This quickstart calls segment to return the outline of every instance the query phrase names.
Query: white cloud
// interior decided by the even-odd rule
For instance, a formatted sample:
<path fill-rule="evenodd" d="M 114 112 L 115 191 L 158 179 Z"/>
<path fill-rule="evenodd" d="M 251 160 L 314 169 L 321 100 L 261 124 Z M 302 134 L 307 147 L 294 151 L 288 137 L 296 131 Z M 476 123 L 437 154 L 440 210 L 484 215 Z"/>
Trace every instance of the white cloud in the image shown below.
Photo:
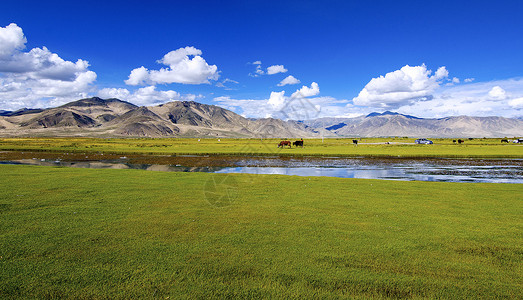
<path fill-rule="evenodd" d="M 508 102 L 509 106 L 515 109 L 518 109 L 523 110 L 523 97 L 521 98 L 519 98 L 513 99 Z"/>
<path fill-rule="evenodd" d="M 132 70 L 130 75 L 129 76 L 128 80 L 125 80 L 125 83 L 129 85 L 139 85 L 145 83 L 149 78 L 149 72 L 146 68 L 142 66 L 142 67 Z"/>
<path fill-rule="evenodd" d="M 459 82 L 460 84 L 460 79 L 456 77 L 453 77 L 452 79 L 452 83 L 458 84 Z"/>
<path fill-rule="evenodd" d="M 312 82 L 311 87 L 304 86 L 291 95 L 291 98 L 301 98 L 315 96 L 319 94 L 320 93 L 319 86 L 316 82 Z"/>
<path fill-rule="evenodd" d="M 260 75 L 264 75 L 265 73 L 262 69 L 261 64 L 263 63 L 260 61 L 256 61 L 251 64 L 256 65 L 256 69 L 255 69 L 254 73 L 249 73 L 248 75 L 252 77 L 259 77 Z"/>
<path fill-rule="evenodd" d="M 431 76 L 432 71 L 427 69 L 425 65 L 411 67 L 407 65 L 398 70 L 388 73 L 384 76 L 373 78 L 360 92 L 358 96 L 353 99 L 354 104 L 362 106 L 367 106 L 385 108 L 396 108 L 411 102 L 431 99 L 434 91 L 440 86 L 441 80 L 448 76 L 448 72 L 445 67 L 441 67 L 437 70 L 435 75 Z"/>
<path fill-rule="evenodd" d="M 192 101 L 202 97 L 201 95 L 194 95 L 192 94 L 184 95 L 172 90 L 160 91 L 162 90 L 157 90 L 155 86 L 149 86 L 140 88 L 131 93 L 129 90 L 122 88 L 106 88 L 98 91 L 98 96 L 102 98 L 116 98 L 122 100 L 141 106 L 145 106 L 156 105 L 168 102 L 175 101 L 188 100 Z"/>
<path fill-rule="evenodd" d="M 434 75 L 437 80 L 439 80 L 444 79 L 448 77 L 449 73 L 446 69 L 445 66 L 441 66 L 443 67 L 438 68 Z"/>
<path fill-rule="evenodd" d="M 511 79 L 488 82 L 479 82 L 456 86 L 448 88 L 443 88 L 434 94 L 432 100 L 408 103 L 398 108 L 397 112 L 428 118 L 433 118 L 462 115 L 477 116 L 490 116 L 519 117 L 523 116 L 523 108 L 521 104 L 523 97 L 523 79 Z"/>
<path fill-rule="evenodd" d="M 285 96 L 285 91 L 277 92 L 271 92 L 269 98 L 260 100 L 248 99 L 239 100 L 228 97 L 218 97 L 213 100 L 219 103 L 219 105 L 248 117 L 260 118 L 265 117 L 272 117 L 284 119 L 294 119 L 298 120 L 307 119 L 318 117 L 323 106 L 329 106 L 329 111 L 331 111 L 332 105 L 336 103 L 347 103 L 347 100 L 340 101 L 330 97 L 308 98 L 319 94 L 319 87 L 317 83 L 313 82 L 310 87 L 304 86 L 291 95 L 291 97 Z"/>
<path fill-rule="evenodd" d="M 282 80 L 278 85 L 279 86 L 292 85 L 301 83 L 300 82 L 300 80 L 296 79 L 294 76 L 290 75 L 289 76 Z"/>
<path fill-rule="evenodd" d="M 200 56 L 202 55 L 202 51 L 191 46 L 191 47 L 187 46 L 189 47 L 182 48 L 176 49 L 178 50 L 171 51 L 165 55 L 162 59 L 157 61 L 159 63 L 170 66 L 174 66 L 185 60 L 189 59 L 189 56 Z"/>
<path fill-rule="evenodd" d="M 284 96 L 284 91 L 280 92 L 271 92 L 269 99 L 233 99 L 230 97 L 217 97 L 213 99 L 220 106 L 240 114 L 246 117 L 258 118 L 271 117 L 276 117 L 284 119 L 303 120 L 312 119 L 320 117 L 353 117 L 366 113 L 359 107 L 354 107 L 349 104 L 345 106 L 350 100 L 341 100 L 330 97 L 298 98 L 293 99 Z"/>
<path fill-rule="evenodd" d="M 267 68 L 267 74 L 270 75 L 271 75 L 279 73 L 284 73 L 288 71 L 289 70 L 285 69 L 283 65 L 274 65 Z"/>
<path fill-rule="evenodd" d="M 495 86 L 488 92 L 488 96 L 492 99 L 497 100 L 503 100 L 507 98 L 506 91 L 502 88 L 499 86 Z"/>
<path fill-rule="evenodd" d="M 467 78 L 463 80 L 465 81 L 463 82 L 468 83 L 472 82 L 476 79 L 474 78 Z"/>
<path fill-rule="evenodd" d="M 104 99 L 108 99 L 115 98 L 121 100 L 128 101 L 129 98 L 131 94 L 130 91 L 124 88 L 105 88 L 103 89 L 102 89 L 97 92 L 97 96 Z"/>
<path fill-rule="evenodd" d="M 256 68 L 255 73 L 258 75 L 263 75 L 265 74 L 263 70 L 262 70 L 260 65 L 259 64 Z"/>
<path fill-rule="evenodd" d="M 239 84 L 239 82 L 228 78 L 227 78 L 223 80 L 223 83 L 227 83 L 230 82 L 235 84 Z"/>
<path fill-rule="evenodd" d="M 25 107 L 46 107 L 60 105 L 87 96 L 94 88 L 90 85 L 95 81 L 97 76 L 95 72 L 88 70 L 89 65 L 87 61 L 79 59 L 75 62 L 66 61 L 45 47 L 32 49 L 24 53 L 26 39 L 21 28 L 13 23 L 4 28 L 0 27 L 0 106 L 4 109 L 17 109 Z"/>
<path fill-rule="evenodd" d="M 4 28 L 0 26 L 0 58 L 4 58 L 9 56 L 15 52 L 15 51 L 19 51 L 25 48 L 25 44 L 27 41 L 25 37 L 21 28 L 16 24 L 12 23 Z"/>
<path fill-rule="evenodd" d="M 219 82 L 216 83 L 216 86 L 222 88 L 224 88 L 226 90 L 234 90 L 234 89 L 225 85 L 227 83 L 239 84 L 239 82 L 228 78 L 225 78 L 223 81 Z"/>
<path fill-rule="evenodd" d="M 266 72 L 263 70 L 261 65 L 261 61 L 256 61 L 250 64 L 256 65 L 256 69 L 255 69 L 254 73 L 249 73 L 249 76 L 254 77 L 258 77 L 262 75 L 272 75 L 280 73 L 284 73 L 288 71 L 283 65 L 273 65 L 268 67 Z"/>
<path fill-rule="evenodd" d="M 285 91 L 280 91 L 282 92 L 271 92 L 269 99 L 267 103 L 269 105 L 275 110 L 278 110 L 284 107 L 285 101 L 286 100 L 284 95 L 285 93 Z"/>
<path fill-rule="evenodd" d="M 152 84 L 150 85 L 161 84 L 179 83 L 186 84 L 199 84 L 210 83 L 210 80 L 217 80 L 219 76 L 217 65 L 209 65 L 201 56 L 201 50 L 191 47 L 185 47 L 170 52 L 157 62 L 169 67 L 158 70 L 149 70 L 142 66 L 131 71 L 128 80 L 124 80 L 126 84 L 131 85 Z M 191 59 L 189 56 L 193 56 Z"/>

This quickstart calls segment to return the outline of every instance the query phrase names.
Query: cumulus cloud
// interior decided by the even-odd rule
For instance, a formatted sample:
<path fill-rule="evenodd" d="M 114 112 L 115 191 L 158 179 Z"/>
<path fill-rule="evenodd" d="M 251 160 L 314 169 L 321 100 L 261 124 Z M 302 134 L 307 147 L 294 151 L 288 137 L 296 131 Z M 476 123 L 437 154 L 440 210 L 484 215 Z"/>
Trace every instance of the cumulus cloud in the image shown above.
<path fill-rule="evenodd" d="M 103 89 L 102 89 L 97 92 L 97 96 L 104 99 L 111 99 L 113 98 L 121 100 L 128 101 L 130 95 L 131 95 L 130 91 L 124 88 L 105 88 Z"/>
<path fill-rule="evenodd" d="M 271 92 L 269 99 L 267 102 L 268 105 L 274 110 L 278 110 L 282 108 L 284 106 L 286 99 L 284 95 L 285 93 L 285 91 L 280 91 L 282 92 Z"/>
<path fill-rule="evenodd" d="M 94 88 L 90 85 L 95 81 L 97 76 L 95 72 L 88 70 L 89 64 L 86 60 L 79 59 L 75 62 L 65 60 L 45 47 L 39 48 L 34 48 L 29 51 L 24 51 L 27 40 L 19 26 L 13 23 L 5 27 L 0 27 L 0 75 L 0 106 L 4 109 L 17 109 L 25 107 L 45 107 L 58 105 L 87 96 Z"/>
<path fill-rule="evenodd" d="M 468 83 L 472 82 L 476 79 L 474 78 L 467 78 L 463 80 L 465 81 L 463 82 Z"/>
<path fill-rule="evenodd" d="M 129 76 L 128 80 L 125 80 L 125 83 L 129 85 L 139 85 L 148 81 L 149 77 L 149 72 L 146 68 L 142 66 L 143 67 L 137 68 L 132 70 Z"/>
<path fill-rule="evenodd" d="M 408 103 L 398 108 L 397 112 L 430 118 L 463 115 L 476 116 L 488 116 L 521 117 L 523 113 L 522 101 L 523 97 L 523 78 L 485 82 L 469 83 L 469 84 L 443 88 L 434 94 L 432 100 Z"/>
<path fill-rule="evenodd" d="M 220 106 L 240 114 L 246 117 L 258 118 L 271 117 L 276 117 L 284 119 L 303 120 L 312 119 L 322 117 L 353 117 L 366 113 L 359 107 L 354 107 L 347 104 L 349 100 L 330 97 L 320 97 L 291 99 L 288 97 L 284 96 L 284 92 L 271 92 L 269 99 L 233 99 L 229 96 L 225 97 L 217 97 L 213 100 Z"/>
<path fill-rule="evenodd" d="M 168 53 L 161 59 L 156 62 L 168 66 L 168 68 L 162 68 L 158 70 L 149 70 L 143 66 L 132 70 L 128 79 L 124 82 L 129 85 L 134 85 L 151 84 L 149 85 L 162 84 L 178 83 L 187 84 L 199 84 L 210 83 L 210 80 L 217 80 L 219 76 L 217 65 L 210 65 L 201 57 L 202 51 L 193 47 L 186 47 L 175 50 Z"/>
<path fill-rule="evenodd" d="M 194 95 L 192 94 L 184 95 L 172 90 L 160 91 L 162 90 L 157 90 L 155 86 L 148 86 L 146 87 L 140 88 L 133 92 L 131 92 L 124 88 L 105 88 L 98 91 L 98 96 L 102 98 L 116 98 L 122 100 L 141 106 L 145 106 L 156 105 L 172 101 L 189 100 L 195 100 L 202 97 L 201 95 Z"/>
<path fill-rule="evenodd" d="M 15 52 L 15 51 L 24 49 L 27 41 L 25 37 L 21 28 L 16 24 L 12 23 L 4 28 L 0 26 L 0 58 L 4 58 L 9 56 Z"/>
<path fill-rule="evenodd" d="M 448 70 L 443 66 L 443 67 L 438 68 L 434 75 L 435 79 L 439 80 L 447 78 L 449 74 Z"/>
<path fill-rule="evenodd" d="M 448 72 L 445 67 L 439 67 L 435 74 L 431 76 L 432 72 L 424 65 L 411 67 L 407 65 L 398 70 L 388 73 L 384 76 L 373 78 L 360 92 L 358 96 L 353 99 L 354 104 L 358 105 L 385 108 L 396 108 L 412 101 L 428 100 L 432 98 L 433 92 L 439 87 L 442 80 L 448 77 Z"/>
<path fill-rule="evenodd" d="M 263 63 L 260 61 L 256 61 L 251 63 L 249 63 L 256 66 L 254 73 L 249 73 L 249 76 L 254 77 L 258 77 L 262 75 L 272 75 L 280 73 L 284 73 L 288 71 L 283 65 L 274 65 L 267 67 L 266 71 L 264 71 L 261 65 Z"/>
<path fill-rule="evenodd" d="M 312 82 L 311 87 L 304 86 L 291 95 L 291 98 L 301 98 L 315 96 L 319 94 L 320 93 L 319 86 L 316 82 Z"/>
<path fill-rule="evenodd" d="M 275 92 L 271 92 L 268 99 L 233 99 L 229 97 L 220 97 L 214 98 L 214 101 L 219 103 L 219 105 L 248 117 L 260 118 L 261 117 L 271 117 L 285 119 L 293 119 L 300 120 L 318 117 L 323 105 L 330 105 L 338 100 L 328 97 L 309 98 L 318 95 L 319 91 L 319 87 L 317 83 L 313 82 L 310 87 L 304 86 L 290 96 L 285 96 L 285 91 Z M 343 100 L 344 104 L 348 100 Z"/>
<path fill-rule="evenodd" d="M 503 100 L 507 98 L 506 91 L 502 88 L 499 86 L 495 86 L 488 92 L 488 96 L 492 99 L 497 100 Z"/>
<path fill-rule="evenodd" d="M 272 65 L 274 66 L 269 66 L 267 69 L 267 74 L 270 75 L 276 74 L 279 73 L 284 73 L 288 71 L 283 65 Z"/>
<path fill-rule="evenodd" d="M 300 80 L 291 75 L 289 75 L 289 76 L 282 80 L 278 85 L 279 86 L 292 85 L 301 83 L 300 82 Z"/>

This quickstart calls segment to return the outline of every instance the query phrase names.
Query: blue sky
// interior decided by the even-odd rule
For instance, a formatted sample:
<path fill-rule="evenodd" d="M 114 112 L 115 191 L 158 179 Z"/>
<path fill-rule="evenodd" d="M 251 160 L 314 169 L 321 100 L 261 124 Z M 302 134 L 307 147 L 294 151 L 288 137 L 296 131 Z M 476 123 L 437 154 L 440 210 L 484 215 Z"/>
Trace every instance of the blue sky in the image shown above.
<path fill-rule="evenodd" d="M 222 106 L 248 117 L 311 118 L 325 116 L 345 117 L 389 110 L 425 117 L 459 115 L 523 117 L 523 1 L 326 1 L 136 1 L 28 1 L 18 0 L 0 4 L 0 109 L 11 110 L 27 107 L 48 107 L 91 96 L 114 97 L 141 105 L 153 105 L 170 101 L 189 100 Z"/>

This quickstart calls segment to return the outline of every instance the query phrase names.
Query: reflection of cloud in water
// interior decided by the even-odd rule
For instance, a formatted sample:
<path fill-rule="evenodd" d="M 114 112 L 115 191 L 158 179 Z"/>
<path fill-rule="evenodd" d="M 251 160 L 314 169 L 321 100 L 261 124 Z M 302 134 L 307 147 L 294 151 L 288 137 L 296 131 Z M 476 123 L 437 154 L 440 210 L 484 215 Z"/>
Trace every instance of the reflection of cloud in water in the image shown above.
<path fill-rule="evenodd" d="M 346 178 L 380 179 L 395 178 L 405 178 L 405 172 L 401 170 L 387 169 L 374 169 L 368 168 L 364 169 L 342 168 L 322 168 L 318 167 L 298 168 L 268 167 L 235 167 L 233 168 L 226 168 L 218 172 L 223 173 L 235 173 L 258 174 L 276 174 L 283 175 L 306 176 L 322 176 Z"/>
<path fill-rule="evenodd" d="M 412 167 L 407 165 L 403 167 L 393 166 L 388 167 L 367 165 L 362 167 L 331 168 L 311 167 L 292 168 L 276 167 L 239 167 L 225 168 L 216 172 L 223 173 L 267 174 L 303 176 L 323 176 L 345 178 L 377 179 L 400 180 L 431 181 L 462 182 L 494 182 L 517 183 L 523 183 L 523 179 L 513 178 L 502 178 L 501 175 L 488 174 L 488 176 L 474 174 L 476 176 L 442 174 L 438 175 L 434 174 L 424 174 L 423 172 L 438 170 L 437 168 L 425 169 L 425 170 L 418 168 L 419 166 Z M 470 167 L 466 170 L 470 171 Z"/>

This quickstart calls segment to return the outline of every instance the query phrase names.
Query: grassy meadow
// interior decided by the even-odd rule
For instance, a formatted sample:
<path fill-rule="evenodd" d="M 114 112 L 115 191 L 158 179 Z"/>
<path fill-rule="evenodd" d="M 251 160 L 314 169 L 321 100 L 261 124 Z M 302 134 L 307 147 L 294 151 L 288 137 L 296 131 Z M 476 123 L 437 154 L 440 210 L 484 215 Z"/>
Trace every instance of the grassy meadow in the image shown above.
<path fill-rule="evenodd" d="M 285 298 L 366 298 L 523 299 L 523 204 L 521 200 L 523 184 L 503 184 L 413 182 L 261 175 L 151 172 L 136 170 L 108 170 L 0 165 L 0 298 L 19 299 L 94 299 Z M 199 149 L 192 144 L 182 149 Z M 321 140 L 310 148 L 320 147 Z M 143 142 L 151 145 L 157 140 Z"/>
<path fill-rule="evenodd" d="M 410 157 L 433 157 L 474 158 L 478 157 L 489 158 L 523 158 L 523 144 L 502 144 L 499 139 L 482 139 L 466 140 L 464 144 L 459 145 L 454 143 L 452 139 L 433 139 L 434 145 L 416 145 L 413 138 L 369 138 L 359 139 L 358 147 L 352 144 L 352 139 L 306 139 L 304 148 L 276 148 L 281 139 L 199 139 L 195 138 L 135 139 L 62 138 L 0 138 L 0 150 L 37 151 L 87 152 L 147 154 L 165 154 L 170 155 L 179 154 L 218 155 L 269 155 L 292 156 L 335 156 Z"/>

